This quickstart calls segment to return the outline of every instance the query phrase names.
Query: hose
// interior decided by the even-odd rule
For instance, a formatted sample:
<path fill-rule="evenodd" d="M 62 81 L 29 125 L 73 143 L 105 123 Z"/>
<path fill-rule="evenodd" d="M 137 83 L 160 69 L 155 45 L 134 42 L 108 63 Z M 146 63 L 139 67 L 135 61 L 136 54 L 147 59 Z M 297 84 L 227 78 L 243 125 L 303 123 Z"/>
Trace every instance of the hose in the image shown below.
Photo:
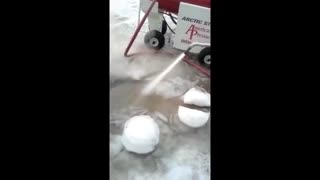
<path fill-rule="evenodd" d="M 163 15 L 163 20 L 164 20 L 167 26 L 172 33 L 175 34 L 175 33 L 172 29 L 168 24 Z"/>
<path fill-rule="evenodd" d="M 169 13 L 169 15 L 173 23 L 177 25 L 177 23 L 171 13 Z"/>

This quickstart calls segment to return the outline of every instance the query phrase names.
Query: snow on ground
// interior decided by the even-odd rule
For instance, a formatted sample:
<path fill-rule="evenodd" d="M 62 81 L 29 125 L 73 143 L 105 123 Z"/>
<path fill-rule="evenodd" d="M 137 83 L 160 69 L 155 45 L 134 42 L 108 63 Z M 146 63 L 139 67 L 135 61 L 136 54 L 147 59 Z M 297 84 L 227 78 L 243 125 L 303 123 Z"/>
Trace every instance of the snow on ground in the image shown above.
<path fill-rule="evenodd" d="M 148 31 L 146 23 L 141 32 L 131 48 L 130 52 L 145 52 L 143 54 L 127 58 L 123 55 L 126 47 L 137 26 L 138 14 L 139 0 L 110 0 L 110 52 L 111 56 L 110 61 L 110 144 L 110 155 L 111 159 L 110 166 L 110 180 L 159 180 L 205 180 L 209 179 L 210 155 L 210 118 L 206 125 L 200 128 L 194 129 L 183 124 L 178 118 L 178 107 L 183 104 L 182 96 L 191 88 L 195 86 L 200 86 L 210 93 L 210 86 L 209 79 L 204 76 L 192 67 L 181 61 L 157 86 L 152 95 L 145 97 L 141 96 L 141 90 L 164 69 L 179 56 L 179 52 L 173 51 L 169 49 L 170 54 L 161 51 L 156 54 L 151 51 L 146 49 L 143 43 L 143 33 Z M 126 121 L 132 117 L 139 115 L 148 115 L 155 119 L 160 129 L 160 141 L 154 152 L 146 155 L 139 155 L 126 151 L 121 143 L 121 136 L 123 132 L 123 127 Z M 140 14 L 142 19 L 143 13 Z"/>

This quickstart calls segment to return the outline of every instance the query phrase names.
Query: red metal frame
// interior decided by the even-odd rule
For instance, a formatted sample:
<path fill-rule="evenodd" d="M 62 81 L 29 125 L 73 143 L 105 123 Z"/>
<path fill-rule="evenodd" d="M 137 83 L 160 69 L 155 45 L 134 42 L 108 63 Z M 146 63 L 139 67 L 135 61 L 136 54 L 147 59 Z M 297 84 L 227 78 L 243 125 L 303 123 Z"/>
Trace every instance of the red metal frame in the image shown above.
<path fill-rule="evenodd" d="M 209 70 L 208 70 L 204 68 L 200 65 L 197 64 L 193 62 L 186 56 L 182 59 L 185 61 L 185 62 L 194 67 L 201 72 L 209 77 L 211 77 Z"/>
<path fill-rule="evenodd" d="M 136 53 L 134 54 L 128 55 L 128 53 L 132 45 L 141 29 L 144 23 L 151 11 L 153 7 L 157 1 L 158 0 L 154 0 L 150 6 L 147 12 L 146 12 L 144 16 L 138 25 L 128 45 L 125 50 L 124 55 L 126 57 L 128 57 L 139 54 L 140 53 Z M 201 72 L 209 77 L 210 77 L 210 72 L 206 69 L 195 63 L 191 62 L 187 56 L 186 56 L 182 59 L 190 65 L 194 67 Z M 140 12 L 140 9 L 139 10 Z"/>
<path fill-rule="evenodd" d="M 178 14 L 179 8 L 180 3 L 182 2 L 191 4 L 201 6 L 210 8 L 211 6 L 211 0 L 158 0 L 159 4 L 159 9 L 171 12 L 171 13 Z"/>

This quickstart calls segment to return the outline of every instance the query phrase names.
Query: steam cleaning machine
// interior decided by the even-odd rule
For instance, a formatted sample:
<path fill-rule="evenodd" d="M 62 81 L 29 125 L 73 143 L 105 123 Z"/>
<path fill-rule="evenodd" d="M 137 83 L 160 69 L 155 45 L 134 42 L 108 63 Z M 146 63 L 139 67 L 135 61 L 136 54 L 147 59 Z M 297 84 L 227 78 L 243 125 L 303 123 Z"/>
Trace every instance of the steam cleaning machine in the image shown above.
<path fill-rule="evenodd" d="M 128 52 L 147 18 L 148 20 L 149 30 L 144 37 L 144 42 L 147 47 L 152 49 L 159 50 L 165 46 L 165 35 L 168 29 L 172 32 L 171 37 L 174 48 L 185 52 L 185 54 L 189 53 L 197 54 L 197 59 L 200 65 L 189 63 L 197 68 L 198 70 L 203 71 L 203 67 L 210 67 L 211 62 L 210 33 L 210 12 L 211 0 L 140 0 L 139 11 L 139 23 L 123 55 L 128 56 Z M 172 21 L 175 25 L 174 31 L 169 25 L 163 15 L 169 16 Z M 140 22 L 140 11 L 143 11 L 145 14 Z"/>

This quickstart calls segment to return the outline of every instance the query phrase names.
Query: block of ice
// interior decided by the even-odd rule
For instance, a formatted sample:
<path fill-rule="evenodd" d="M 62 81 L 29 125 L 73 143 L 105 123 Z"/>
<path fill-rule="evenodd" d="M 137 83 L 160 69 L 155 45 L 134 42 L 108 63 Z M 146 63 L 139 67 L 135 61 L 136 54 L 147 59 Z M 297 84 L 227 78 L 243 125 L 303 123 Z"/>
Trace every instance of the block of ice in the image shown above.
<path fill-rule="evenodd" d="M 198 110 L 188 108 L 181 106 L 179 106 L 178 113 L 179 120 L 188 126 L 195 128 L 201 127 L 201 126 L 205 125 L 209 118 L 210 113 L 203 112 Z"/>
<path fill-rule="evenodd" d="M 191 88 L 184 96 L 184 103 L 187 104 L 192 104 L 201 107 L 209 107 L 210 105 L 210 94 L 206 92 L 206 90 L 202 88 L 198 87 L 193 87 L 195 88 Z"/>
<path fill-rule="evenodd" d="M 150 117 L 150 116 L 145 115 L 141 115 L 139 116 L 135 116 L 128 120 L 125 124 L 123 133 L 122 138 L 122 142 L 127 151 L 134 152 L 139 154 L 143 154 L 151 152 L 155 149 L 155 147 L 159 142 L 160 130 L 158 125 L 155 120 Z"/>

